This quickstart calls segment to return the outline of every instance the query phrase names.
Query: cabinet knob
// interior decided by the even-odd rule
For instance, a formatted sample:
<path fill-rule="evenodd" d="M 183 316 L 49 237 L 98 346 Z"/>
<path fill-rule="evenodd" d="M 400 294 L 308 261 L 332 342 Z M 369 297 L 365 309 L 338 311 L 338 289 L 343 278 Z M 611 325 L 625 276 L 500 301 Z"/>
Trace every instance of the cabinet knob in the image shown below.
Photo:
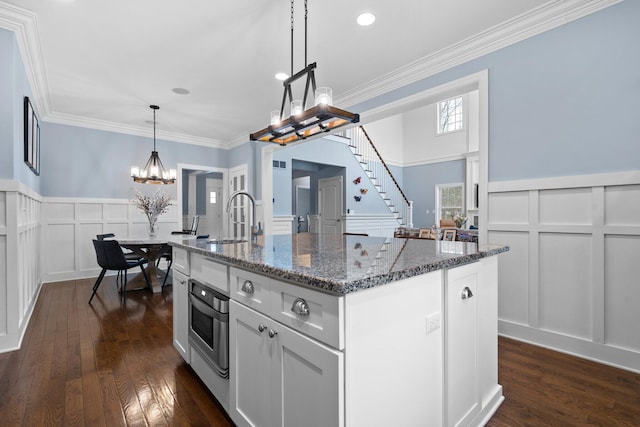
<path fill-rule="evenodd" d="M 272 330 L 274 329 L 270 329 L 268 333 L 268 334 L 270 338 L 274 338 L 278 333 L 279 332 Z"/>
<path fill-rule="evenodd" d="M 466 287 L 462 290 L 461 299 L 463 299 L 464 300 L 473 297 L 473 294 L 470 288 L 468 287 Z"/>
<path fill-rule="evenodd" d="M 299 315 L 306 316 L 308 316 L 310 311 L 309 307 L 307 303 L 304 299 L 301 298 L 297 298 L 293 303 L 292 308 L 291 306 L 291 311 Z"/>
<path fill-rule="evenodd" d="M 248 280 L 245 280 L 241 288 L 241 291 L 246 293 L 249 294 L 253 294 L 254 292 L 254 287 L 252 282 Z"/>
<path fill-rule="evenodd" d="M 259 324 L 258 329 L 260 333 L 264 332 L 267 328 L 267 326 L 263 324 Z"/>

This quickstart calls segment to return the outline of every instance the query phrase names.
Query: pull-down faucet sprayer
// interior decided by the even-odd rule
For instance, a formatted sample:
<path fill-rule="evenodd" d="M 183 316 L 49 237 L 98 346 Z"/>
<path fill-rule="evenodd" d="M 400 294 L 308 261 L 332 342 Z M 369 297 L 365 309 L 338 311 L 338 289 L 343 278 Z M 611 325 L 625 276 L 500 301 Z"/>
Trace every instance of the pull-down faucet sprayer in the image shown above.
<path fill-rule="evenodd" d="M 229 214 L 232 202 L 237 196 L 244 195 L 248 197 L 251 203 L 252 207 L 252 220 L 250 228 L 252 240 L 255 244 L 257 241 L 257 236 L 262 235 L 263 231 L 259 222 L 257 227 L 256 224 L 256 220 L 255 201 L 253 197 L 249 193 L 245 191 L 237 191 L 232 194 L 229 199 L 227 204 L 226 211 Z"/>

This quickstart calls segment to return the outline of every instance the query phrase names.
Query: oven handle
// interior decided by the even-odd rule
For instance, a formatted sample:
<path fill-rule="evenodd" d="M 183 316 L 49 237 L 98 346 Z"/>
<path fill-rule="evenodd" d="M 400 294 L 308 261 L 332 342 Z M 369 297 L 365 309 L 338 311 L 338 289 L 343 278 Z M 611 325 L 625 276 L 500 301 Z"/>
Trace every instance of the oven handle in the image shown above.
<path fill-rule="evenodd" d="M 202 302 L 196 297 L 192 294 L 189 294 L 190 298 L 190 303 L 201 312 L 207 316 L 220 320 L 222 322 L 228 322 L 229 314 L 227 313 L 222 313 L 215 310 L 209 306 Z"/>

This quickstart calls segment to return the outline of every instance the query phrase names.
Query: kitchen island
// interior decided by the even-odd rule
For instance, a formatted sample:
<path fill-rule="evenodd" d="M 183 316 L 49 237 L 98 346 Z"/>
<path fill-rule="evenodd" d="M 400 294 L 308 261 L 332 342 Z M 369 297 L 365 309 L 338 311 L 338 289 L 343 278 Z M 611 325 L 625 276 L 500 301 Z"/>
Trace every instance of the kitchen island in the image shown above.
<path fill-rule="evenodd" d="M 259 242 L 224 243 L 190 239 L 173 241 L 174 345 L 215 396 L 237 425 L 278 426 L 484 425 L 503 400 L 502 390 L 497 381 L 497 256 L 509 248 L 504 246 L 482 246 L 472 243 L 351 236 L 324 236 L 305 233 L 296 235 L 261 236 Z M 193 284 L 200 289 L 212 289 L 219 298 L 228 298 L 228 380 L 211 368 L 190 327 Z M 217 353 L 227 344 L 214 339 Z"/>

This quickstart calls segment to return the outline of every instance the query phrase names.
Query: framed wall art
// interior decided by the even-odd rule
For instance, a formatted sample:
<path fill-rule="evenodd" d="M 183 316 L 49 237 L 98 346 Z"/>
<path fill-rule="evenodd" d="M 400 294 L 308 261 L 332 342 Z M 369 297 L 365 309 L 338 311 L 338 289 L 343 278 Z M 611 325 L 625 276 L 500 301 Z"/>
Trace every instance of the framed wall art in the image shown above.
<path fill-rule="evenodd" d="M 24 96 L 24 161 L 36 175 L 40 175 L 40 130 L 38 120 L 28 96 Z"/>

